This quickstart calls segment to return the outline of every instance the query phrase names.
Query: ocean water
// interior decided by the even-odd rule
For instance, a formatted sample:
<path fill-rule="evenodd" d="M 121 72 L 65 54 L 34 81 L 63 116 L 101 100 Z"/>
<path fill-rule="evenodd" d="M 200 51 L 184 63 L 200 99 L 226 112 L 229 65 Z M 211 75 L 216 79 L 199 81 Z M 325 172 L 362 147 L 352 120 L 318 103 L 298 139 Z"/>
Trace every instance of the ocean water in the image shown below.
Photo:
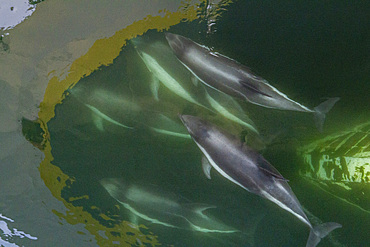
<path fill-rule="evenodd" d="M 203 173 L 201 152 L 178 118 L 178 114 L 197 115 L 226 129 L 256 149 L 286 178 L 313 225 L 325 222 L 339 222 L 342 226 L 323 239 L 318 246 L 367 246 L 370 215 L 370 99 L 370 31 L 368 27 L 370 5 L 365 2 L 328 1 L 324 2 L 268 1 L 198 1 L 157 3 L 152 6 L 140 7 L 128 2 L 118 7 L 136 17 L 123 26 L 113 18 L 103 21 L 94 31 L 94 24 L 87 26 L 92 34 L 71 34 L 85 31 L 82 25 L 70 32 L 71 40 L 63 41 L 58 49 L 51 48 L 38 63 L 35 72 L 20 76 L 19 108 L 12 107 L 9 86 L 11 80 L 4 71 L 0 75 L 3 97 L 9 106 L 4 112 L 22 125 L 10 131 L 1 126 L 3 141 L 11 155 L 1 156 L 4 166 L 0 169 L 7 188 L 0 207 L 1 222 L 10 226 L 0 228 L 0 245 L 48 246 L 52 244 L 69 246 L 73 243 L 84 246 L 305 246 L 310 231 L 302 222 L 278 206 L 239 187 L 212 170 L 210 181 Z M 318 132 L 311 114 L 265 108 L 212 91 L 211 95 L 230 112 L 258 130 L 259 136 L 251 128 L 226 118 L 216 112 L 206 100 L 205 87 L 172 54 L 165 38 L 165 32 L 179 34 L 241 63 L 292 99 L 312 109 L 330 97 L 341 97 L 327 116 L 323 132 Z M 7 176 L 7 166 L 23 162 L 32 156 L 32 174 L 23 171 L 24 190 L 12 190 L 11 176 L 17 177 L 17 169 Z M 2 37 L 3 57 L 14 55 L 35 58 L 16 44 L 17 26 L 14 31 Z M 60 5 L 46 1 L 39 4 L 34 14 L 22 26 L 42 15 L 42 11 L 74 8 L 72 3 Z M 105 6 L 98 17 L 121 16 L 116 6 Z M 177 88 L 166 86 L 171 80 L 179 82 L 199 105 L 195 104 Z M 21 159 L 15 159 L 22 149 L 20 139 L 33 144 L 32 149 Z M 84 5 L 77 4 L 75 12 L 93 23 L 92 14 L 84 13 Z M 34 206 L 25 214 L 19 201 L 23 197 Z M 9 231 L 11 224 L 17 224 L 26 232 Z M 40 100 L 33 116 L 27 106 L 35 105 L 38 96 Z M 7 133 L 19 133 L 17 141 Z M 35 217 L 39 227 L 30 227 Z M 17 148 L 5 143 L 10 139 Z M 36 86 L 41 81 L 46 81 L 45 86 Z M 41 232 L 47 225 L 48 235 Z M 61 231 L 60 237 L 49 237 Z M 32 193 L 26 191 L 28 187 L 33 188 Z M 62 32 L 54 30 L 61 37 Z M 26 235 L 21 239 L 14 237 Z"/>

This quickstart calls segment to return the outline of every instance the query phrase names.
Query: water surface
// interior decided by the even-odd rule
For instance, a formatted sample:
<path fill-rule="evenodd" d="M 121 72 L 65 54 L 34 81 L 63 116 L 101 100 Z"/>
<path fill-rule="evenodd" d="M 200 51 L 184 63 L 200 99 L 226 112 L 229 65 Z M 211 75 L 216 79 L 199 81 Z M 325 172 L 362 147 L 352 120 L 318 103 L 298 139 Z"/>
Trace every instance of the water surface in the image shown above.
<path fill-rule="evenodd" d="M 310 230 L 293 216 L 271 203 L 245 191 L 213 171 L 211 181 L 206 178 L 201 169 L 201 152 L 191 139 L 184 137 L 186 132 L 176 114 L 191 114 L 201 116 L 226 128 L 256 147 L 287 179 L 313 224 L 332 221 L 342 224 L 343 228 L 336 230 L 318 246 L 364 246 L 369 240 L 366 227 L 369 220 L 369 127 L 369 76 L 370 33 L 366 27 L 368 3 L 335 2 L 315 3 L 241 1 L 220 1 L 183 4 L 168 2 L 157 6 L 135 7 L 127 2 L 114 6 L 101 6 L 106 12 L 94 10 L 106 22 L 98 23 L 83 4 L 61 4 L 46 1 L 38 5 L 33 15 L 1 40 L 9 49 L 1 51 L 0 62 L 12 75 L 2 70 L 0 76 L 3 110 L 1 117 L 12 123 L 1 125 L 2 154 L 1 173 L 7 186 L 0 203 L 1 223 L 15 224 L 30 237 L 21 240 L 0 232 L 1 240 L 27 246 L 45 246 L 69 239 L 80 246 L 104 246 L 118 244 L 125 246 L 153 246 L 161 244 L 167 246 L 304 246 Z M 165 44 L 164 31 L 180 34 L 244 64 L 294 100 L 312 109 L 328 97 L 342 98 L 328 114 L 323 133 L 318 132 L 310 114 L 268 109 L 240 101 L 236 101 L 262 134 L 255 140 L 245 128 L 180 97 L 162 84 L 156 101 L 150 87 L 153 76 L 139 56 L 135 47 L 138 38 L 147 43 L 158 42 Z M 165 227 L 136 216 L 107 192 L 100 182 L 105 178 L 116 178 L 130 185 L 141 185 L 157 189 L 164 195 L 174 194 L 183 205 L 204 204 L 217 207 L 205 210 L 204 214 L 239 232 L 232 233 L 209 233 L 187 229 L 182 220 L 175 220 L 182 228 Z M 55 37 L 65 35 L 64 39 L 48 38 L 45 44 L 36 42 L 36 38 L 46 34 L 47 27 L 41 17 L 49 10 L 55 12 L 62 7 L 75 10 L 69 14 L 75 18 L 64 26 L 62 17 L 54 22 L 64 28 L 76 25 L 70 32 L 54 29 Z M 107 16 L 122 16 L 117 9 L 130 9 L 132 19 L 126 21 Z M 39 25 L 44 28 L 34 34 L 26 31 L 27 24 L 35 29 Z M 21 37 L 29 37 L 29 45 L 23 48 Z M 35 205 L 22 214 L 22 204 Z M 88 28 L 80 26 L 82 17 L 87 18 Z M 182 135 L 169 135 L 157 129 L 169 130 Z M 47 237 L 58 231 L 62 232 L 58 239 Z M 30 227 L 36 218 L 40 228 Z M 345 173 L 343 158 L 349 167 Z M 195 89 L 194 98 L 202 95 Z M 184 78 L 186 70 L 177 72 Z M 136 204 L 124 197 L 131 206 Z M 49 233 L 42 233 L 46 225 Z"/>

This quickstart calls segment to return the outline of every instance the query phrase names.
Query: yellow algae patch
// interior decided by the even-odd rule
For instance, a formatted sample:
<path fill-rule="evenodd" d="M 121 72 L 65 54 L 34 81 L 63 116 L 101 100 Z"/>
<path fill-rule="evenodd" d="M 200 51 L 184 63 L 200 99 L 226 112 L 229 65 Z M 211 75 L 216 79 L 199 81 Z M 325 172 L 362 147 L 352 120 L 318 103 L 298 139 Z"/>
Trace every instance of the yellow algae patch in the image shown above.
<path fill-rule="evenodd" d="M 71 210 L 64 214 L 63 214 L 55 210 L 52 212 L 58 216 L 58 217 L 63 218 L 70 224 L 74 225 L 83 223 L 85 227 L 96 239 L 99 246 L 111 246 L 115 243 L 119 243 L 119 246 L 130 246 L 135 243 L 136 243 L 138 238 L 144 244 L 146 243 L 155 246 L 160 245 L 160 244 L 154 235 L 144 235 L 137 227 L 131 226 L 130 222 L 123 221 L 120 225 L 117 225 L 111 228 L 101 225 L 99 221 L 93 218 L 88 212 L 84 211 L 82 207 L 76 207 L 72 206 Z M 104 232 L 106 237 L 101 236 L 100 232 Z"/>
<path fill-rule="evenodd" d="M 89 75 L 103 65 L 107 65 L 112 64 L 114 59 L 118 56 L 122 48 L 126 43 L 126 41 L 144 33 L 151 29 L 164 30 L 183 21 L 191 21 L 197 18 L 196 13 L 196 8 L 193 6 L 187 8 L 184 12 L 180 11 L 173 13 L 166 11 L 164 16 L 148 16 L 142 20 L 135 22 L 123 29 L 116 32 L 112 37 L 100 39 L 96 41 L 86 54 L 75 60 L 71 66 L 68 74 L 65 79 L 60 81 L 57 76 L 52 77 L 49 82 L 45 92 L 44 98 L 40 105 L 39 119 L 46 123 L 55 115 L 54 110 L 55 106 L 61 103 L 64 98 L 64 92 L 69 88 L 73 87 L 80 79 Z"/>
<path fill-rule="evenodd" d="M 104 214 L 99 214 L 99 216 L 105 220 L 111 220 L 111 218 Z"/>
<path fill-rule="evenodd" d="M 70 202 L 83 199 L 89 199 L 89 196 L 87 195 L 83 195 L 85 196 L 75 197 L 70 197 L 69 200 Z"/>
<path fill-rule="evenodd" d="M 61 104 L 65 97 L 64 93 L 68 88 L 72 88 L 80 79 L 89 75 L 103 65 L 106 66 L 113 63 L 113 61 L 119 54 L 126 41 L 144 33 L 150 29 L 164 30 L 183 21 L 191 21 L 197 18 L 196 7 L 189 5 L 173 13 L 163 10 L 164 16 L 148 16 L 142 20 L 135 22 L 123 29 L 116 32 L 112 37 L 100 39 L 96 41 L 86 54 L 75 60 L 71 66 L 67 76 L 61 81 L 56 75 L 50 79 L 42 103 L 40 104 L 39 121 L 45 133 L 44 138 L 46 139 L 44 151 L 45 158 L 41 163 L 39 168 L 41 177 L 55 198 L 63 202 L 67 209 L 66 215 L 55 210 L 53 212 L 58 216 L 64 219 L 70 224 L 84 224 L 85 228 L 93 235 L 100 246 L 110 246 L 114 243 L 120 243 L 120 246 L 130 246 L 138 241 L 144 244 L 149 244 L 153 246 L 160 245 L 155 235 L 149 234 L 144 235 L 139 228 L 134 226 L 129 222 L 124 222 L 111 228 L 104 226 L 89 213 L 62 198 L 61 193 L 62 189 L 66 187 L 67 181 L 71 184 L 75 180 L 67 175 L 58 167 L 52 164 L 53 160 L 49 135 L 47 124 L 55 115 L 55 108 L 57 104 Z M 88 195 L 76 198 L 70 198 L 69 201 L 81 199 L 88 199 Z M 105 219 L 111 219 L 105 215 L 100 215 Z M 100 234 L 104 232 L 105 237 Z"/>

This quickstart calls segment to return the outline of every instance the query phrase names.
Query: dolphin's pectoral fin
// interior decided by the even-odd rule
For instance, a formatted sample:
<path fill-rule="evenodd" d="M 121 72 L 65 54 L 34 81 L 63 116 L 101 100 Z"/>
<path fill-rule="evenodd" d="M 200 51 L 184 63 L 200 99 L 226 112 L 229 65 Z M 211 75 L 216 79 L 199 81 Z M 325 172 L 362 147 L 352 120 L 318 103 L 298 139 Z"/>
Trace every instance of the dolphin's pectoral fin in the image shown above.
<path fill-rule="evenodd" d="M 210 172 L 212 167 L 208 160 L 205 156 L 202 156 L 202 168 L 205 175 L 208 179 L 211 179 Z"/>
<path fill-rule="evenodd" d="M 262 171 L 267 175 L 272 176 L 276 178 L 281 180 L 288 181 L 288 180 L 283 177 L 278 171 L 275 167 L 274 167 L 265 159 L 260 155 L 259 155 L 257 159 L 258 166 L 261 171 Z"/>
<path fill-rule="evenodd" d="M 93 122 L 97 129 L 101 131 L 104 131 L 103 120 L 102 114 L 99 110 L 92 106 L 88 104 L 84 104 L 92 111 L 92 116 Z"/>
<path fill-rule="evenodd" d="M 98 109 L 93 106 L 92 106 L 88 104 L 84 104 L 94 113 L 93 118 L 93 120 L 97 128 L 102 131 L 104 130 L 102 120 L 104 119 L 109 122 L 116 125 L 126 128 L 133 129 L 133 127 L 127 126 L 122 124 L 111 118 L 103 113 Z"/>
<path fill-rule="evenodd" d="M 103 131 L 104 131 L 103 119 L 95 114 L 93 114 L 93 120 L 94 124 L 98 130 Z"/>
<path fill-rule="evenodd" d="M 244 81 L 239 81 L 241 85 L 250 91 L 252 92 L 250 93 L 258 94 L 271 98 L 272 98 L 272 96 L 262 91 L 257 87 L 253 85 L 248 82 Z"/>
<path fill-rule="evenodd" d="M 139 225 L 139 221 L 137 216 L 135 215 L 136 214 L 130 213 L 129 217 L 129 221 L 133 224 L 137 226 Z"/>
<path fill-rule="evenodd" d="M 158 79 L 158 78 L 153 75 L 152 74 L 152 78 L 150 84 L 150 89 L 152 93 L 155 100 L 158 101 L 159 101 L 158 90 L 159 92 L 160 83 Z"/>
<path fill-rule="evenodd" d="M 194 85 L 194 86 L 198 86 L 199 84 L 199 79 L 193 75 L 191 76 L 191 80 Z"/>
<path fill-rule="evenodd" d="M 240 140 L 241 142 L 246 144 L 247 142 L 248 144 L 248 131 L 246 130 L 242 130 L 242 133 L 241 131 L 239 138 L 240 136 Z"/>
<path fill-rule="evenodd" d="M 213 208 L 217 208 L 216 206 L 202 203 L 190 203 L 186 204 L 186 207 L 190 209 L 190 210 L 199 214 L 203 216 L 206 216 L 203 213 L 205 210 Z"/>

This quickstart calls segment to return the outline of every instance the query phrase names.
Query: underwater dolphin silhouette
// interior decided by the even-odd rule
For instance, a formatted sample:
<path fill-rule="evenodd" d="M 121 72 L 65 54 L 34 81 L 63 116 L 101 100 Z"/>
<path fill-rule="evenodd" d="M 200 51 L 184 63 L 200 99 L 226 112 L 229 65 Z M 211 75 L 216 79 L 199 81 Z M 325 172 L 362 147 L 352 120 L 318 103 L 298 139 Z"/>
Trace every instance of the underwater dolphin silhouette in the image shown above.
<path fill-rule="evenodd" d="M 306 247 L 315 247 L 320 241 L 320 240 L 333 230 L 342 226 L 340 224 L 333 222 L 326 223 L 313 227 L 302 209 L 301 205 L 288 184 L 286 179 L 261 155 L 240 141 L 238 137 L 234 136 L 210 123 L 194 116 L 186 115 L 179 115 L 180 118 L 189 132 L 193 139 L 204 155 L 202 162 L 203 170 L 207 178 L 211 178 L 210 173 L 211 167 L 217 170 L 224 177 L 248 191 L 258 195 L 271 201 L 292 214 L 304 223 L 310 228 L 310 234 L 307 242 Z"/>
<path fill-rule="evenodd" d="M 101 88 L 93 88 L 91 89 L 85 86 L 78 86 L 80 87 L 71 88 L 67 90 L 68 95 L 86 107 L 91 111 L 92 115 L 92 120 L 96 127 L 101 131 L 105 131 L 104 123 L 105 121 L 117 126 L 127 129 L 134 129 L 134 123 L 137 123 L 136 117 L 142 112 L 141 106 L 136 102 L 132 100 L 126 95 L 121 94 Z"/>
<path fill-rule="evenodd" d="M 180 35 L 169 33 L 164 34 L 168 42 L 174 53 L 177 57 L 184 65 L 188 69 L 205 84 L 222 92 L 257 105 L 269 108 L 284 110 L 289 110 L 303 112 L 314 113 L 315 123 L 320 132 L 322 130 L 325 119 L 325 115 L 340 98 L 330 98 L 312 110 L 301 104 L 292 100 L 272 86 L 264 79 L 252 73 L 250 69 L 234 60 L 215 52 L 213 52 L 208 48 Z"/>
<path fill-rule="evenodd" d="M 146 42 L 139 38 L 136 38 L 130 41 L 135 45 L 136 51 L 152 75 L 152 78 L 150 87 L 155 99 L 159 101 L 158 91 L 161 83 L 172 92 L 191 103 L 207 108 L 201 101 L 202 97 L 196 97 L 196 94 L 201 93 L 200 87 L 196 87 L 190 80 L 191 73 L 185 69 L 184 71 L 181 63 L 177 63 L 177 59 L 165 42 L 155 41 L 157 42 Z"/>
<path fill-rule="evenodd" d="M 150 86 L 153 95 L 156 100 L 159 101 L 159 94 L 158 92 L 162 83 L 169 90 L 187 101 L 202 107 L 211 111 L 215 110 L 219 114 L 226 118 L 243 126 L 257 134 L 259 133 L 254 123 L 241 109 L 237 102 L 233 102 L 230 96 L 208 87 L 204 87 L 203 83 L 198 83 L 199 80 L 189 71 L 185 68 L 172 51 L 165 40 L 152 41 L 148 42 L 145 39 L 138 37 L 130 41 L 135 45 L 135 49 L 141 59 L 152 74 L 152 78 Z"/>
<path fill-rule="evenodd" d="M 178 228 L 206 233 L 231 233 L 238 232 L 238 230 L 232 228 L 215 219 L 204 214 L 204 211 L 216 207 L 211 205 L 199 203 L 190 203 L 182 198 L 167 191 L 160 190 L 153 185 L 148 185 L 128 183 L 124 182 L 122 179 L 114 178 L 105 178 L 100 181 L 102 186 L 106 189 L 108 193 L 128 210 L 130 211 L 133 216 L 144 220 L 151 223 L 171 228 Z"/>

